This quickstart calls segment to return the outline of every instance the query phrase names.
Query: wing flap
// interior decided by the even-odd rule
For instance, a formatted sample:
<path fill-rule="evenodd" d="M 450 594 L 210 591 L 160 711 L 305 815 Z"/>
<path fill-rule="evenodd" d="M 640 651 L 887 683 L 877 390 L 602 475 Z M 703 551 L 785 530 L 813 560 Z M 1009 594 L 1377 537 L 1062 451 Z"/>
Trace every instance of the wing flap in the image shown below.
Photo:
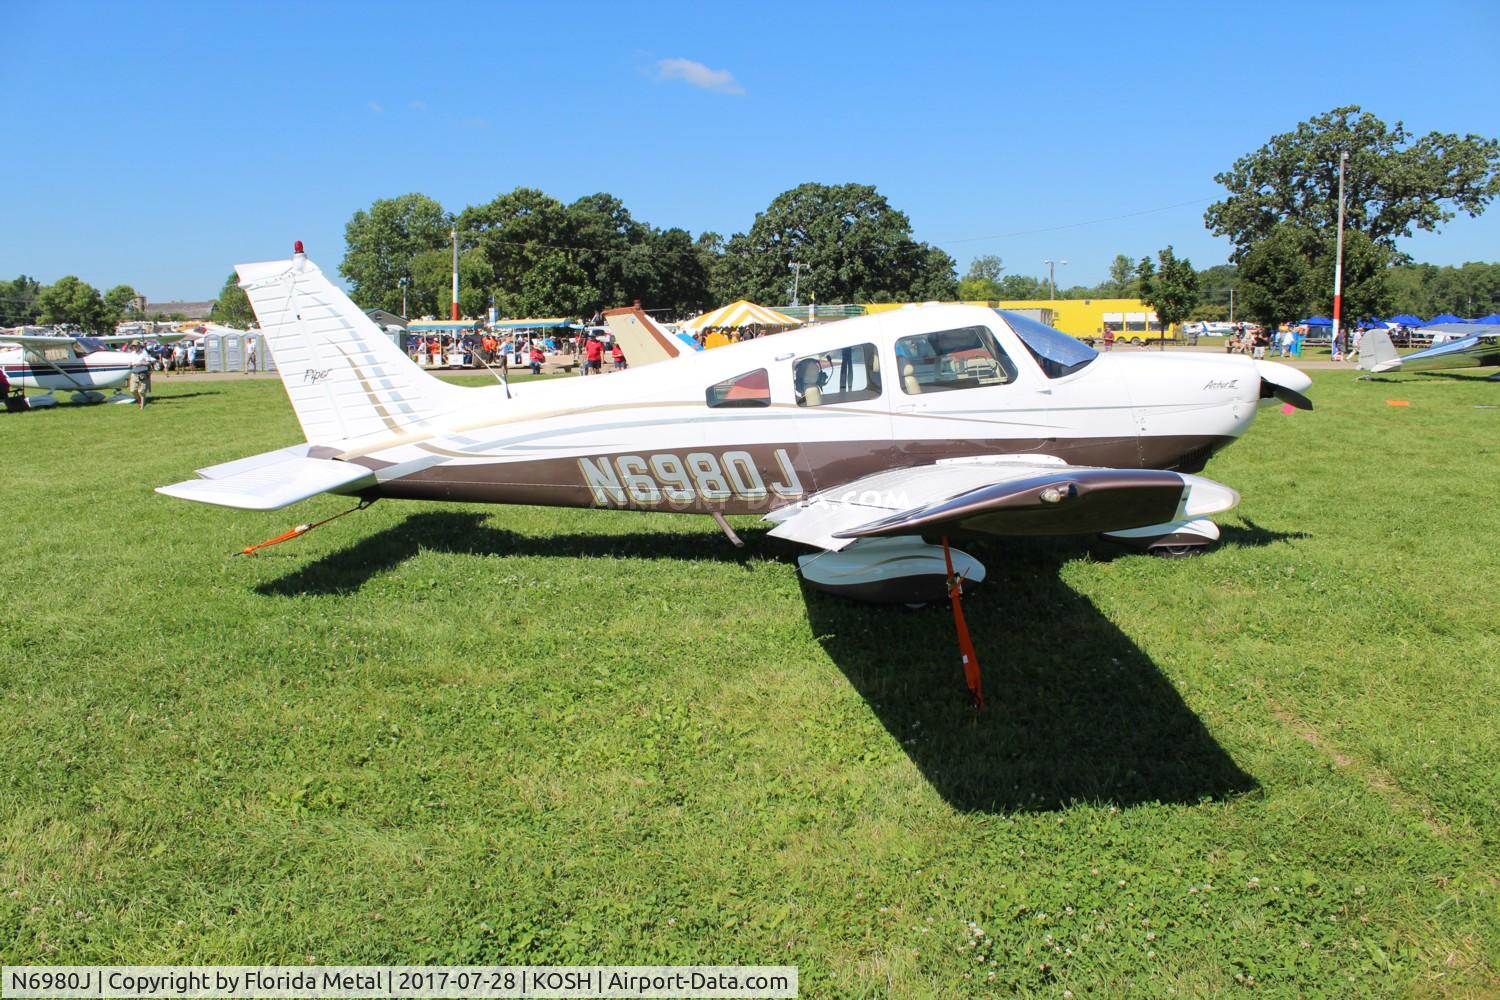
<path fill-rule="evenodd" d="M 325 492 L 348 492 L 355 487 L 375 484 L 375 478 L 370 469 L 352 463 L 290 455 L 276 461 L 275 452 L 210 468 L 205 472 L 219 472 L 242 463 L 251 463 L 228 474 L 158 487 L 155 492 L 182 499 L 242 509 L 257 510 L 278 509 Z"/>

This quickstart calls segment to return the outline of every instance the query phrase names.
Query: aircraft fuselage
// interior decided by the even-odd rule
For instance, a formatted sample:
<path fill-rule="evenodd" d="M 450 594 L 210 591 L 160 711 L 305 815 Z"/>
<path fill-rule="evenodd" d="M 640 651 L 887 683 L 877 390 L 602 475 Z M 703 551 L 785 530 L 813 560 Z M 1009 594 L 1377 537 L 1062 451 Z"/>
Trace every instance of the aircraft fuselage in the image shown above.
<path fill-rule="evenodd" d="M 525 383 L 482 390 L 474 404 L 422 431 L 370 436 L 343 450 L 317 449 L 319 455 L 357 462 L 375 471 L 376 485 L 359 491 L 366 496 L 701 513 L 763 513 L 884 470 L 999 455 L 1051 456 L 1073 465 L 1198 471 L 1211 455 L 1245 431 L 1261 403 L 1261 364 L 1244 357 L 1126 351 L 1103 353 L 1056 377 L 998 313 L 969 306 L 932 306 L 887 313 L 754 340 L 601 377 Z M 924 338 L 948 346 L 974 341 L 974 348 L 934 354 Z M 826 381 L 809 393 L 813 372 Z"/>

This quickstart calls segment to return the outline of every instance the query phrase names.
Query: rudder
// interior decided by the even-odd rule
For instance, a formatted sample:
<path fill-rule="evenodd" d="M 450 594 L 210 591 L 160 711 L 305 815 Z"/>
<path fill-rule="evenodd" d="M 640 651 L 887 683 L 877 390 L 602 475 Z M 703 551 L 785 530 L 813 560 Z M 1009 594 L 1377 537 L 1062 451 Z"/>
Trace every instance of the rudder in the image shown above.
<path fill-rule="evenodd" d="M 236 265 L 241 287 L 246 291 L 306 438 L 309 443 L 325 444 L 403 432 L 456 408 L 465 389 L 440 381 L 415 365 L 376 325 L 299 250 L 292 259 Z"/>

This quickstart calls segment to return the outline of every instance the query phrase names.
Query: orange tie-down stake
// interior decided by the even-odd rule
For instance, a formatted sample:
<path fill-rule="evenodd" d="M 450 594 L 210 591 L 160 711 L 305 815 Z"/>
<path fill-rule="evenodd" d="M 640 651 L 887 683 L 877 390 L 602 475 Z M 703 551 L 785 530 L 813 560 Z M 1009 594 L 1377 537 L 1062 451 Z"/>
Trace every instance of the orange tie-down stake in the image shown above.
<path fill-rule="evenodd" d="M 965 680 L 976 709 L 983 710 L 984 706 L 980 667 L 961 606 L 962 578 L 954 572 L 948 537 L 943 535 L 943 544 L 949 594 L 954 614 Z"/>
<path fill-rule="evenodd" d="M 252 554 L 257 551 L 303 535 L 317 527 L 321 526 L 347 514 L 367 508 L 373 504 L 375 500 L 362 500 L 357 507 L 343 511 L 317 522 L 301 524 L 282 534 L 257 544 L 248 546 L 231 555 L 245 555 Z"/>

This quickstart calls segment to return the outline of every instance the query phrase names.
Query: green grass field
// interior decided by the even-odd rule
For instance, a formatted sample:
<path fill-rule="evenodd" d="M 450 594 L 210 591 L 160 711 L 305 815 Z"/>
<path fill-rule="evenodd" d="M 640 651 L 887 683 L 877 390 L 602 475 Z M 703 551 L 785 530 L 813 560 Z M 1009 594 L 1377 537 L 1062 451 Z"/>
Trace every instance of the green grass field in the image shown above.
<path fill-rule="evenodd" d="M 156 404 L 0 415 L 5 551 L 0 609 L 0 957 L 6 963 L 276 963 L 797 964 L 808 997 L 1087 996 L 1494 996 L 1500 989 L 1500 388 L 1468 373 L 1355 382 L 1349 372 L 1314 372 L 1316 413 L 1269 411 L 1205 472 L 1243 492 L 1218 551 L 1181 562 L 1134 555 L 1093 540 L 1019 540 L 966 546 L 989 565 L 991 581 L 965 604 L 984 668 L 989 710 L 968 709 L 949 611 L 872 609 L 801 589 L 790 547 L 740 518 L 741 554 L 703 517 L 385 502 L 250 558 L 230 552 L 350 505 L 335 497 L 264 515 L 186 504 L 150 492 L 201 467 L 301 440 L 279 382 L 158 379 Z"/>

